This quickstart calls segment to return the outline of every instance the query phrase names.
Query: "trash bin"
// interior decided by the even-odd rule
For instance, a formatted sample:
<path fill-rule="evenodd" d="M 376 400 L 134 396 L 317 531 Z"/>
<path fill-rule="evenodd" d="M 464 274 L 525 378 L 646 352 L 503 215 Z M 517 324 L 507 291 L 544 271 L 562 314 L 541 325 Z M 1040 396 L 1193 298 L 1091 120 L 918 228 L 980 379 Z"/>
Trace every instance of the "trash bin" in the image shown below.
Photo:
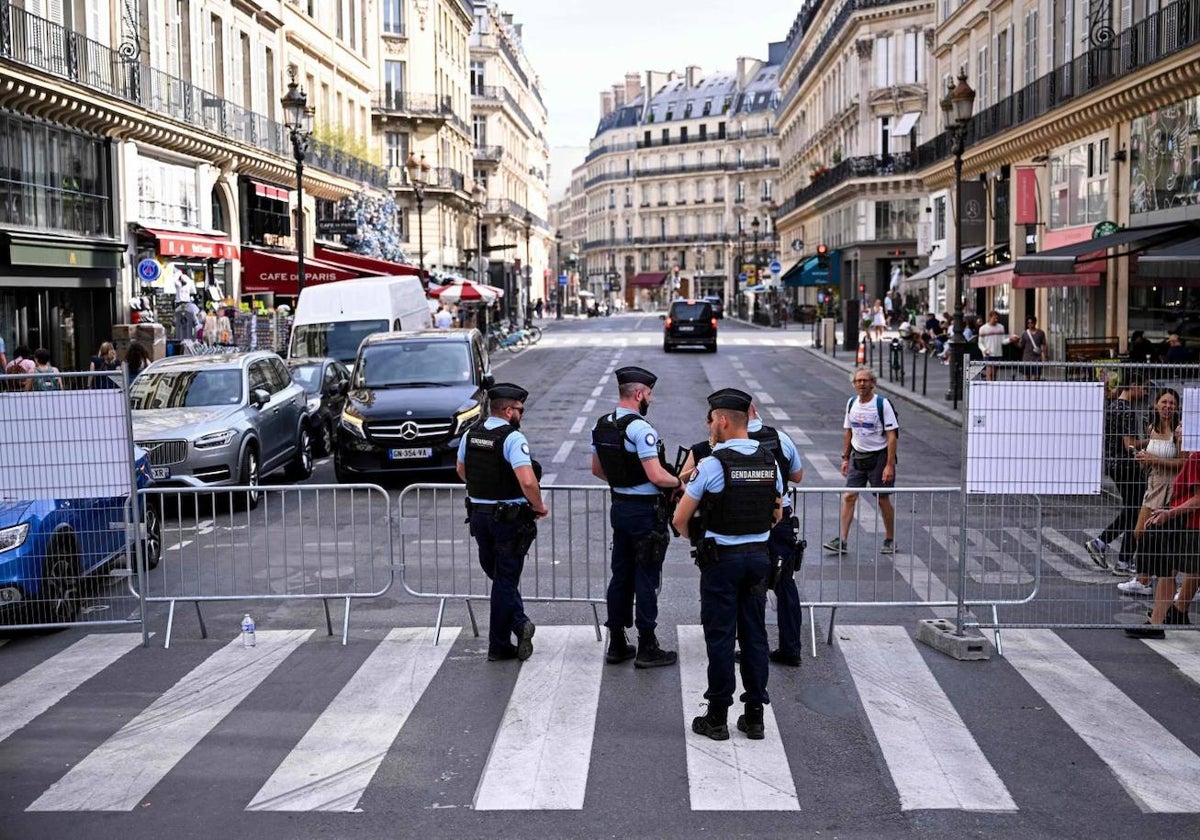
<path fill-rule="evenodd" d="M 848 351 L 857 351 L 859 343 L 860 311 L 860 302 L 856 299 L 846 299 L 844 303 L 844 325 L 843 348 Z"/>

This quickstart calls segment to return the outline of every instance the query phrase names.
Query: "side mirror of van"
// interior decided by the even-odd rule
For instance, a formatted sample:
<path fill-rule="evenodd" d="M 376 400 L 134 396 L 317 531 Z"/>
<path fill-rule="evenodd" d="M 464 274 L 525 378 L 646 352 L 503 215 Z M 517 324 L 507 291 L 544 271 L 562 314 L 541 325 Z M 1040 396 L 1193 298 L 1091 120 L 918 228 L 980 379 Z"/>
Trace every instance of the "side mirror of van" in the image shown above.
<path fill-rule="evenodd" d="M 482 378 L 481 384 L 483 388 L 488 389 L 494 387 L 495 383 L 494 375 L 490 372 L 485 372 Z"/>
<path fill-rule="evenodd" d="M 270 399 L 270 394 L 264 389 L 253 389 L 251 396 L 251 403 L 255 408 L 260 409 L 268 403 Z"/>

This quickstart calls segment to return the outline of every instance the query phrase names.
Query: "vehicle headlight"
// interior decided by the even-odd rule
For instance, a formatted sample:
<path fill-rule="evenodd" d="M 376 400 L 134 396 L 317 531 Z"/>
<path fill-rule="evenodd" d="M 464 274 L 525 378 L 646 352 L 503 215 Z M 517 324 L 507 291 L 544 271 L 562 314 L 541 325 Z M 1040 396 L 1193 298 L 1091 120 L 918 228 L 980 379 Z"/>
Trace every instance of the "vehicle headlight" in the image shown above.
<path fill-rule="evenodd" d="M 193 442 L 193 446 L 197 449 L 204 450 L 218 448 L 228 445 L 234 438 L 237 434 L 236 430 L 224 430 L 222 431 L 206 434 L 198 438 Z"/>
<path fill-rule="evenodd" d="M 362 418 L 353 407 L 347 406 L 343 411 L 341 418 L 341 426 L 355 436 L 365 440 L 365 435 Z"/>
<path fill-rule="evenodd" d="M 481 413 L 481 406 L 477 403 L 469 407 L 459 409 L 455 415 L 455 419 L 454 436 L 458 436 L 477 420 Z"/>
<path fill-rule="evenodd" d="M 29 532 L 29 523 L 23 523 L 16 526 L 0 529 L 0 553 L 15 549 L 21 546 L 25 541 Z"/>
<path fill-rule="evenodd" d="M 312 396 L 307 399 L 306 409 L 309 414 L 314 414 L 320 409 L 321 399 L 319 396 Z"/>

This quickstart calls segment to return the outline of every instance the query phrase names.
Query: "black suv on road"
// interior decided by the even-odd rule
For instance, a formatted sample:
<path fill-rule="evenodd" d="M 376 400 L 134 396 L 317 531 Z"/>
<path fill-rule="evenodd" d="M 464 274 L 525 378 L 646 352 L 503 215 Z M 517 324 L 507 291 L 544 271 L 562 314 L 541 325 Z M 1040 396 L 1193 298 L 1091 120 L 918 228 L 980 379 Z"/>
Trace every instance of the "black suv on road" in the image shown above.
<path fill-rule="evenodd" d="M 336 432 L 334 456 L 336 480 L 343 483 L 366 480 L 372 475 L 455 469 L 459 441 L 467 429 L 488 415 L 487 388 L 493 384 L 483 339 L 477 329 L 434 330 L 376 333 L 364 339 L 359 349 L 347 398 Z"/>
<path fill-rule="evenodd" d="M 668 315 L 660 316 L 664 321 L 663 348 L 665 352 L 670 352 L 677 347 L 687 345 L 702 346 L 710 352 L 717 352 L 717 320 L 711 303 L 705 300 L 677 300 L 672 303 Z"/>

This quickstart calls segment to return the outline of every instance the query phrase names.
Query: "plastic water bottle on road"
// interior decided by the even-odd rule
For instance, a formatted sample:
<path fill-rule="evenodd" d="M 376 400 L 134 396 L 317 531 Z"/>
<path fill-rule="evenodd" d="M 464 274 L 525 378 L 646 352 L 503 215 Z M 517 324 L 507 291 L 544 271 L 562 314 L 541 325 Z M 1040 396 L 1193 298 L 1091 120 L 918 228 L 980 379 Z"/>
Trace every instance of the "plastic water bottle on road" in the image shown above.
<path fill-rule="evenodd" d="M 255 625 L 254 621 L 250 615 L 246 613 L 241 624 L 243 647 L 255 647 L 256 643 L 255 632 Z"/>

